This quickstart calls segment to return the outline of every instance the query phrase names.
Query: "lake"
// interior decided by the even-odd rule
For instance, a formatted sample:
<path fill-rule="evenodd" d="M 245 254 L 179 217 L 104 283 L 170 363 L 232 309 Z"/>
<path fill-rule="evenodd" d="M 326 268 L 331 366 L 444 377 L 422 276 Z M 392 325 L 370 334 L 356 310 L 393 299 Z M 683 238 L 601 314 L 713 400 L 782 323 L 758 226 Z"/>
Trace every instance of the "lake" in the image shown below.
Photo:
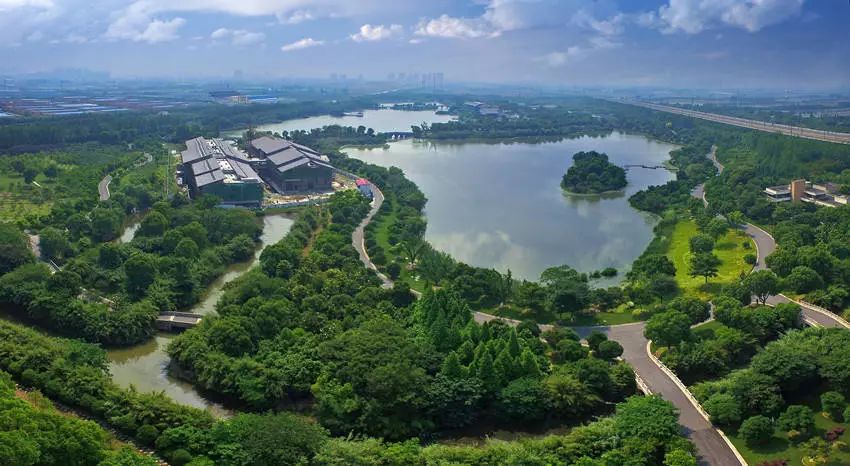
<path fill-rule="evenodd" d="M 447 122 L 456 118 L 450 115 L 439 115 L 432 111 L 409 111 L 390 109 L 381 109 L 377 110 L 363 110 L 363 117 L 351 116 L 344 116 L 340 117 L 327 115 L 290 120 L 279 123 L 260 125 L 255 130 L 262 132 L 267 131 L 276 132 L 302 130 L 307 130 L 332 125 L 349 126 L 356 127 L 361 125 L 373 129 L 377 132 L 410 132 L 412 125 L 419 125 L 424 122 L 430 123 Z M 239 137 L 244 130 L 228 131 L 222 133 L 224 137 Z"/>
<path fill-rule="evenodd" d="M 217 403 L 209 400 L 196 390 L 192 385 L 169 374 L 168 367 L 170 360 L 166 352 L 167 345 L 176 336 L 172 334 L 159 333 L 154 339 L 140 345 L 128 348 L 107 349 L 107 357 L 109 361 L 109 368 L 115 383 L 123 387 L 135 386 L 139 392 L 155 392 L 164 391 L 167 396 L 180 403 L 208 410 L 217 415 L 226 415 L 230 412 Z M 199 303 L 188 311 L 205 315 L 215 310 L 215 305 L 221 296 L 225 285 L 245 273 L 258 263 L 260 254 L 266 246 L 280 241 L 288 232 L 295 220 L 285 215 L 268 215 L 263 218 L 263 229 L 260 244 L 251 261 L 233 265 L 209 287 Z"/>
<path fill-rule="evenodd" d="M 547 267 L 567 264 L 585 273 L 611 266 L 624 272 L 651 241 L 657 218 L 632 208 L 627 201 L 630 195 L 651 185 L 661 185 L 674 178 L 673 172 L 662 169 L 630 169 L 627 174 L 629 184 L 623 193 L 603 196 L 577 196 L 565 194 L 559 186 L 562 176 L 572 163 L 572 156 L 575 152 L 592 150 L 607 153 L 613 164 L 662 164 L 676 146 L 635 135 L 614 133 L 601 137 L 583 137 L 547 143 L 436 143 L 407 140 L 391 143 L 388 149 L 346 149 L 349 156 L 380 165 L 399 167 L 419 186 L 428 199 L 426 210 L 428 225 L 425 237 L 437 249 L 447 252 L 457 259 L 476 266 L 491 267 L 504 272 L 510 269 L 516 277 L 536 280 Z M 599 285 L 616 283 L 621 277 L 617 279 L 600 281 Z"/>

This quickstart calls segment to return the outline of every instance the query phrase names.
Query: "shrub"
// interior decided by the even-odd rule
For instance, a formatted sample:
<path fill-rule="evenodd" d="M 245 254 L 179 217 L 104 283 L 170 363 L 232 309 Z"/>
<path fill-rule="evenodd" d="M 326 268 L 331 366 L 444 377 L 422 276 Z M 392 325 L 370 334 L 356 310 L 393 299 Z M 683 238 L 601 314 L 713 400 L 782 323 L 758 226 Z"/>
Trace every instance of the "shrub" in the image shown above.
<path fill-rule="evenodd" d="M 719 393 L 711 396 L 705 403 L 704 407 L 710 416 L 712 422 L 718 425 L 731 425 L 740 422 L 741 418 L 741 409 L 736 399 L 731 395 L 723 393 Z"/>
<path fill-rule="evenodd" d="M 620 356 L 623 352 L 623 348 L 618 342 L 610 340 L 600 342 L 597 349 L 594 353 L 596 357 L 606 360 L 610 361 L 615 359 Z"/>
<path fill-rule="evenodd" d="M 829 415 L 831 419 L 838 421 L 842 421 L 843 412 L 847 404 L 843 395 L 835 391 L 829 391 L 822 394 L 820 398 L 821 402 L 822 410 Z"/>
<path fill-rule="evenodd" d="M 742 423 L 738 432 L 741 437 L 749 444 L 763 444 L 768 442 L 774 434 L 774 428 L 770 419 L 761 415 L 756 415 L 747 419 Z"/>
<path fill-rule="evenodd" d="M 386 269 L 388 274 L 390 278 L 394 280 L 398 279 L 401 273 L 402 268 L 400 264 L 394 261 L 388 265 Z"/>
<path fill-rule="evenodd" d="M 789 438 L 791 431 L 796 431 L 800 437 L 807 436 L 814 428 L 814 420 L 812 410 L 806 406 L 800 405 L 791 405 L 780 416 L 778 420 L 778 427 L 784 431 L 789 432 Z"/>

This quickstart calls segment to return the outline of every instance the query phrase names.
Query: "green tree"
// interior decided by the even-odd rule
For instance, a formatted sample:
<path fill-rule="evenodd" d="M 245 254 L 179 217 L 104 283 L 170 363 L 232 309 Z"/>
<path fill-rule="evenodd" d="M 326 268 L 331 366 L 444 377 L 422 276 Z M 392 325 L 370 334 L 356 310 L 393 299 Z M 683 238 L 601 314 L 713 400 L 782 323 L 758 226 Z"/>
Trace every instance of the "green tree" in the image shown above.
<path fill-rule="evenodd" d="M 602 399 L 597 395 L 585 384 L 572 374 L 564 373 L 555 373 L 545 378 L 543 383 L 546 388 L 551 405 L 555 413 L 562 419 L 569 419 L 578 417 L 592 410 L 602 403 Z"/>
<path fill-rule="evenodd" d="M 28 239 L 21 231 L 12 224 L 0 222 L 0 275 L 7 273 L 21 265 L 33 262 L 34 257 L 31 251 Z"/>
<path fill-rule="evenodd" d="M 460 363 L 460 362 L 456 352 L 451 352 L 445 359 L 442 364 L 440 371 L 441 374 L 448 378 L 455 379 L 466 377 L 465 370 Z"/>
<path fill-rule="evenodd" d="M 777 293 L 779 289 L 779 279 L 774 272 L 767 270 L 760 270 L 751 273 L 744 279 L 743 284 L 756 299 L 756 300 L 762 304 L 766 303 L 767 298 Z"/>
<path fill-rule="evenodd" d="M 508 419 L 520 422 L 538 421 L 544 418 L 549 408 L 548 393 L 539 379 L 524 377 L 513 381 L 500 391 L 498 399 L 499 412 Z"/>
<path fill-rule="evenodd" d="M 802 405 L 791 405 L 778 417 L 777 425 L 781 430 L 786 432 L 795 431 L 806 437 L 813 432 L 815 426 L 814 419 L 814 414 L 809 407 Z"/>
<path fill-rule="evenodd" d="M 62 261 L 72 250 L 71 246 L 64 232 L 52 227 L 47 227 L 40 231 L 39 240 L 42 257 L 49 259 Z"/>
<path fill-rule="evenodd" d="M 143 219 L 137 232 L 137 235 L 153 237 L 159 237 L 163 235 L 168 227 L 168 219 L 161 213 L 155 210 L 153 210 L 147 215 Z"/>
<path fill-rule="evenodd" d="M 644 332 L 646 337 L 661 346 L 674 346 L 691 337 L 690 319 L 686 314 L 676 311 L 666 311 L 652 316 L 647 323 Z"/>
<path fill-rule="evenodd" d="M 711 253 L 713 250 L 716 242 L 712 236 L 702 233 L 698 233 L 690 238 L 689 245 L 691 253 L 696 254 L 704 254 Z"/>
<path fill-rule="evenodd" d="M 689 275 L 693 277 L 699 276 L 704 277 L 706 284 L 709 277 L 716 277 L 719 269 L 720 261 L 715 255 L 708 253 L 702 253 L 691 256 L 690 263 L 690 268 Z"/>
<path fill-rule="evenodd" d="M 593 330 L 587 337 L 586 340 L 591 351 L 597 351 L 601 343 L 608 340 L 608 338 L 606 334 L 597 330 Z"/>
<path fill-rule="evenodd" d="M 834 421 L 842 421 L 843 412 L 847 404 L 845 398 L 841 393 L 834 391 L 827 391 L 822 394 L 820 398 L 821 402 L 822 410 L 830 416 Z"/>
<path fill-rule="evenodd" d="M 189 259 L 194 259 L 198 257 L 199 251 L 198 245 L 190 238 L 184 238 L 179 241 L 174 249 L 174 255 L 178 257 Z"/>
<path fill-rule="evenodd" d="M 738 431 L 739 435 L 750 445 L 758 445 L 767 443 L 773 437 L 774 429 L 773 423 L 767 416 L 757 415 L 744 420 Z"/>
<path fill-rule="evenodd" d="M 126 287 L 128 292 L 131 296 L 140 297 L 155 280 L 157 272 L 157 268 L 154 258 L 147 254 L 142 253 L 138 253 L 127 259 L 124 264 L 124 270 L 127 278 L 126 283 Z"/>
<path fill-rule="evenodd" d="M 669 309 L 684 313 L 689 316 L 692 324 L 700 323 L 709 318 L 710 308 L 709 303 L 693 297 L 678 297 L 666 304 Z"/>
<path fill-rule="evenodd" d="M 710 397 L 703 405 L 706 411 L 710 416 L 712 422 L 718 425 L 727 426 L 737 424 L 741 419 L 741 412 L 739 403 L 733 396 L 728 394 L 719 393 Z"/>
<path fill-rule="evenodd" d="M 577 361 L 588 356 L 588 348 L 582 345 L 578 341 L 567 339 L 565 339 L 558 342 L 554 351 L 553 356 L 555 363 L 561 364 L 560 363 Z"/>
<path fill-rule="evenodd" d="M 824 282 L 822 277 L 812 268 L 805 266 L 798 266 L 793 268 L 790 274 L 782 281 L 785 288 L 792 290 L 798 293 L 807 293 L 824 287 Z"/>
<path fill-rule="evenodd" d="M 607 340 L 600 343 L 597 349 L 594 353 L 595 356 L 601 359 L 608 361 L 612 361 L 623 354 L 623 348 L 617 341 Z"/>
<path fill-rule="evenodd" d="M 694 455 L 687 451 L 683 450 L 673 450 L 665 454 L 663 466 L 697 466 L 697 461 Z"/>
<path fill-rule="evenodd" d="M 672 404 L 655 395 L 649 396 L 634 396 L 629 398 L 624 402 L 617 405 L 614 420 L 614 428 L 620 435 L 648 440 L 653 439 L 665 441 L 679 436 L 678 412 Z"/>

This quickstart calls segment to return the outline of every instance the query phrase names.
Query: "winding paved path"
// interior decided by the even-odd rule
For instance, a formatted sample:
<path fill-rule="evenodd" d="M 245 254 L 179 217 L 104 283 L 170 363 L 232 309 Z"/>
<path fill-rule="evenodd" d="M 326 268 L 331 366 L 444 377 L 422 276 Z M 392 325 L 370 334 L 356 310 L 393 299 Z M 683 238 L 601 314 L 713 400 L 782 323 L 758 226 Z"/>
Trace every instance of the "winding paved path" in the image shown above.
<path fill-rule="evenodd" d="M 112 175 L 106 175 L 98 184 L 99 197 L 100 201 L 106 201 L 110 199 L 109 185 L 112 180 Z"/>
<path fill-rule="evenodd" d="M 368 269 L 375 271 L 377 275 L 382 281 L 383 288 L 391 288 L 394 284 L 389 278 L 378 270 L 376 266 L 371 260 L 365 248 L 365 229 L 379 210 L 384 200 L 383 194 L 377 186 L 370 184 L 370 188 L 373 195 L 372 207 L 367 215 L 360 224 L 355 229 L 352 234 L 352 245 L 358 253 L 361 261 Z"/>
<path fill-rule="evenodd" d="M 610 339 L 618 341 L 623 347 L 623 359 L 629 363 L 648 390 L 671 402 L 679 411 L 679 422 L 687 436 L 693 441 L 697 448 L 700 464 L 718 466 L 738 466 L 742 464 L 735 450 L 723 438 L 718 430 L 703 415 L 684 386 L 661 368 L 649 353 L 649 342 L 644 335 L 645 322 L 611 326 L 575 327 L 582 339 L 595 330 L 605 333 Z M 352 243 L 366 267 L 377 272 L 385 287 L 392 287 L 392 281 L 378 271 L 366 252 L 364 242 L 364 230 L 377 212 L 385 198 L 377 187 L 372 185 L 373 199 L 372 210 L 352 234 Z M 743 229 L 753 239 L 757 249 L 757 262 L 753 270 L 767 269 L 765 258 L 776 249 L 775 241 L 771 235 L 757 226 L 746 224 Z M 825 310 L 820 310 L 806 303 L 798 303 L 807 321 L 826 327 L 850 327 L 846 322 Z M 496 316 L 481 312 L 474 312 L 475 321 L 481 323 L 499 319 L 515 327 L 520 321 Z M 786 296 L 780 295 L 768 298 L 769 305 L 792 301 Z M 721 174 L 724 168 L 716 158 L 716 145 L 708 155 Z M 703 183 L 695 188 L 692 194 L 706 203 Z M 552 325 L 540 324 L 541 331 L 551 330 Z"/>

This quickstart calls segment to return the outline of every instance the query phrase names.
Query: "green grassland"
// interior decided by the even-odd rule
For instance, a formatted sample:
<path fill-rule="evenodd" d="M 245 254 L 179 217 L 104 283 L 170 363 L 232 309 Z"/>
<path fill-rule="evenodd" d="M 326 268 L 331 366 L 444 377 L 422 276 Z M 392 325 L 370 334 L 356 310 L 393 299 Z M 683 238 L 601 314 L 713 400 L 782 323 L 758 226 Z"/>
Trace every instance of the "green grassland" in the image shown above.
<path fill-rule="evenodd" d="M 750 239 L 742 231 L 731 229 L 716 242 L 714 253 L 721 261 L 717 277 L 712 278 L 706 283 L 704 277 L 693 277 L 689 276 L 691 254 L 689 244 L 689 239 L 698 233 L 697 224 L 690 220 L 685 220 L 678 223 L 673 230 L 666 255 L 674 264 L 676 268 L 676 279 L 683 294 L 706 299 L 719 291 L 723 284 L 731 283 L 737 280 L 742 273 L 748 273 L 752 267 L 744 261 L 744 255 L 749 254 L 755 254 L 755 250 Z M 750 244 L 750 249 L 743 247 L 744 242 Z"/>

